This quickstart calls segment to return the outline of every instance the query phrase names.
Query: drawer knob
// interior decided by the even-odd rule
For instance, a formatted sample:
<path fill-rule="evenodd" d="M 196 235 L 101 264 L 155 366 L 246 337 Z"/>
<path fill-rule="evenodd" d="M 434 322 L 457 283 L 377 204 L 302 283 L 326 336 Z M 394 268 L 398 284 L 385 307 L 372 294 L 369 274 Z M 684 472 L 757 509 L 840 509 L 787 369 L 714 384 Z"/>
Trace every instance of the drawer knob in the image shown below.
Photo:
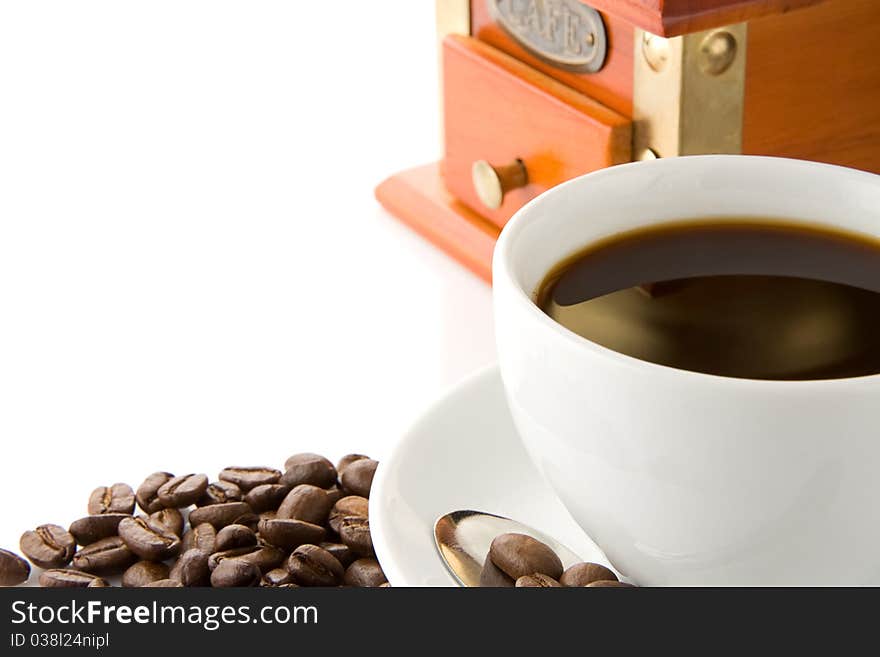
<path fill-rule="evenodd" d="M 489 209 L 497 209 L 502 205 L 505 193 L 524 186 L 529 182 L 525 165 L 518 159 L 512 163 L 502 166 L 493 166 L 484 160 L 475 161 L 472 167 L 472 179 L 474 188 L 481 202 Z"/>

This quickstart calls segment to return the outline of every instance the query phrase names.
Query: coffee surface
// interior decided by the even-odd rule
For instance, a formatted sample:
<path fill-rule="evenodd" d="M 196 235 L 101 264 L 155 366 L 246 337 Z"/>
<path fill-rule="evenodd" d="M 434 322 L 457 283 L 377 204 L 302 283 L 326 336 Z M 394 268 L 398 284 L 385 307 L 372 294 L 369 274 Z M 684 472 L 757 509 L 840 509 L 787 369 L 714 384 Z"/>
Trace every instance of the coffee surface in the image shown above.
<path fill-rule="evenodd" d="M 667 366 L 730 377 L 790 380 L 842 378 L 880 373 L 880 241 L 857 235 L 767 220 L 710 219 L 669 224 L 625 233 L 602 241 L 558 264 L 539 287 L 538 304 L 550 317 L 581 336 L 620 353 Z"/>

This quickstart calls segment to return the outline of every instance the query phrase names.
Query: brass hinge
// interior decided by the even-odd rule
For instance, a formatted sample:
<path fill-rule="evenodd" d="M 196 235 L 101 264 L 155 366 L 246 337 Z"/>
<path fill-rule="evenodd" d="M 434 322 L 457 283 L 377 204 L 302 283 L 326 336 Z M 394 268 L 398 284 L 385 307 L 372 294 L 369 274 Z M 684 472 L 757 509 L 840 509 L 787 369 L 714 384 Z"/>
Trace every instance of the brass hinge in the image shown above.
<path fill-rule="evenodd" d="M 741 153 L 747 41 L 747 24 L 740 24 L 669 38 L 660 37 L 639 29 L 635 30 L 633 94 L 633 153 L 635 159 L 714 153 Z"/>

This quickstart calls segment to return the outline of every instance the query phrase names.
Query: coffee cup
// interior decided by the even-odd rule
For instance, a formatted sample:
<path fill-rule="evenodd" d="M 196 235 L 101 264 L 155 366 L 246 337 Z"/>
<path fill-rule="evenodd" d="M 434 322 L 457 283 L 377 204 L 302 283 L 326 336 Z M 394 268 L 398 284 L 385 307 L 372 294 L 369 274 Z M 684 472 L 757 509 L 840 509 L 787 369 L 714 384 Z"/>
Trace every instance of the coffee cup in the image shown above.
<path fill-rule="evenodd" d="M 880 176 L 841 167 L 779 158 L 719 155 L 664 159 L 612 167 L 561 184 L 524 206 L 506 226 L 496 247 L 493 266 L 494 308 L 500 369 L 513 419 L 528 453 L 576 521 L 594 539 L 617 569 L 640 585 L 859 585 L 880 583 L 880 375 L 821 380 L 763 380 L 726 377 L 672 368 L 627 356 L 584 339 L 552 320 L 536 305 L 536 294 L 545 276 L 557 263 L 614 234 L 676 221 L 717 217 L 739 217 L 818 225 L 880 239 Z"/>

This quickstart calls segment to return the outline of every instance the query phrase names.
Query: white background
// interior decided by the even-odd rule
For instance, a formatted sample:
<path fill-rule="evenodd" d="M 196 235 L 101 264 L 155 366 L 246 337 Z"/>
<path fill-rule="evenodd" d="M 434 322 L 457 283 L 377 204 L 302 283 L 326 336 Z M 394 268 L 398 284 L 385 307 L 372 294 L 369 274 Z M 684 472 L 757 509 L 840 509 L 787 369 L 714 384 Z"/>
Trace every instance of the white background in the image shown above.
<path fill-rule="evenodd" d="M 20 532 L 40 523 L 67 524 L 85 513 L 89 493 L 97 485 L 123 481 L 135 486 L 152 470 L 215 473 L 225 465 L 280 465 L 290 453 L 318 450 L 334 458 L 353 450 L 383 458 L 420 410 L 461 376 L 494 359 L 489 288 L 386 214 L 373 199 L 372 187 L 396 170 L 436 159 L 440 151 L 433 3 L 426 0 L 248 1 L 6 0 L 0 4 L 0 454 L 2 465 L 0 546 L 17 550 Z"/>

